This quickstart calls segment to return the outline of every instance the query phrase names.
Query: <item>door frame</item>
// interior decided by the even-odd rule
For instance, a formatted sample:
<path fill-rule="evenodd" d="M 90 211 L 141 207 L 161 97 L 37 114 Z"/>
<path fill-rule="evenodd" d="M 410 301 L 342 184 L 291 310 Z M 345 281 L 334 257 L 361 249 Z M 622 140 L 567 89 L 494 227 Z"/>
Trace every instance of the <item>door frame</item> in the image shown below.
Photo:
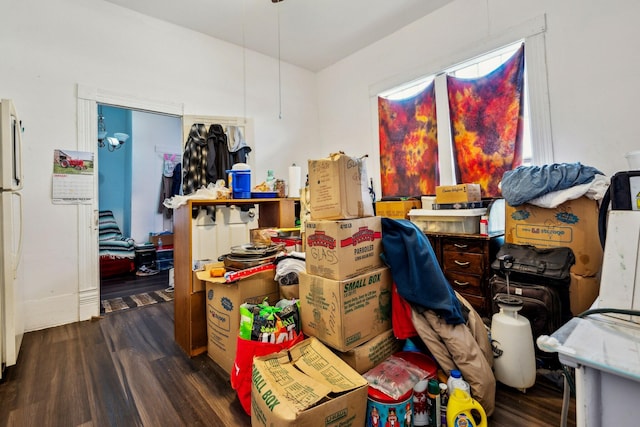
<path fill-rule="evenodd" d="M 100 314 L 100 292 L 98 230 L 98 180 L 99 166 L 97 152 L 97 124 L 98 116 L 97 105 L 100 104 L 177 116 L 184 118 L 184 105 L 180 103 L 175 103 L 144 99 L 130 95 L 122 94 L 89 86 L 77 84 L 77 149 L 94 153 L 94 178 L 92 199 L 89 204 L 77 204 L 78 232 L 78 316 L 79 321 L 90 319 Z"/>

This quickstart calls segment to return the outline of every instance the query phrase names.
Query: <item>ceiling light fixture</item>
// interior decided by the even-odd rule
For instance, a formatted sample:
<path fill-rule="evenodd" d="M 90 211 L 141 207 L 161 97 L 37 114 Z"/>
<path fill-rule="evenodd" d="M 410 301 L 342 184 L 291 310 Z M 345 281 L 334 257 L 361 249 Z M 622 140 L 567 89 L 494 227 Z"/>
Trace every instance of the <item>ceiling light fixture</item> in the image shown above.
<path fill-rule="evenodd" d="M 99 147 L 101 148 L 105 147 L 104 140 L 106 138 L 107 132 L 106 127 L 104 121 L 104 117 L 102 113 L 102 106 L 99 106 L 98 125 L 98 139 Z"/>
<path fill-rule="evenodd" d="M 99 105 L 98 120 L 97 128 L 98 132 L 98 145 L 100 149 L 106 147 L 110 151 L 114 151 L 122 147 L 123 144 L 129 139 L 129 135 L 125 133 L 114 133 L 114 137 L 107 137 L 108 132 L 107 131 L 102 111 L 102 107 L 103 106 Z"/>

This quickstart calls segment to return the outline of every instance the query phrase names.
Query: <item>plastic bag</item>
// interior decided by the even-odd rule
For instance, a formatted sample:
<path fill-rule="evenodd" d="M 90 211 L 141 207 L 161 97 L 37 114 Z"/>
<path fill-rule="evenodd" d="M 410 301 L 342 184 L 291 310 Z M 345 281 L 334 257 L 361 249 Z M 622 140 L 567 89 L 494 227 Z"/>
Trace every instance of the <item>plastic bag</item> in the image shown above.
<path fill-rule="evenodd" d="M 230 375 L 230 380 L 232 388 L 236 391 L 238 398 L 243 408 L 248 415 L 251 415 L 251 392 L 252 370 L 253 358 L 278 352 L 291 347 L 305 339 L 302 333 L 292 339 L 278 344 L 260 342 L 248 340 L 238 337 L 237 342 L 236 357 L 235 355 L 234 366 Z"/>
<path fill-rule="evenodd" d="M 414 388 L 414 387 L 420 380 L 428 378 L 430 374 L 418 366 L 399 357 L 394 356 L 390 356 L 377 366 L 366 372 L 363 376 L 368 382 L 370 386 L 380 391 L 396 400 Z"/>
<path fill-rule="evenodd" d="M 240 318 L 239 337 L 244 339 L 268 343 L 280 343 L 292 340 L 300 334 L 299 302 L 296 300 L 288 300 L 284 299 L 279 301 L 275 306 L 271 306 L 266 302 L 259 304 L 251 304 L 245 303 L 240 306 Z"/>

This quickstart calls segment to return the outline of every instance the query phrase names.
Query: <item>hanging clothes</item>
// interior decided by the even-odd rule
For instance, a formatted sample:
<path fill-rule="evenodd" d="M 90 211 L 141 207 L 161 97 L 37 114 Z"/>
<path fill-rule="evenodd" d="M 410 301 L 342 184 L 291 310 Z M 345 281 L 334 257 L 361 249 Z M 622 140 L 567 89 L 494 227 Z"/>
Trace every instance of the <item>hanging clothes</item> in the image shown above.
<path fill-rule="evenodd" d="M 212 182 L 216 182 L 219 178 L 226 181 L 227 175 L 226 171 L 231 169 L 232 165 L 227 144 L 227 136 L 224 131 L 223 127 L 219 124 L 212 124 L 209 128 L 207 136 L 208 158 L 209 166 L 207 170 L 208 177 Z"/>
<path fill-rule="evenodd" d="M 207 175 L 209 167 L 208 161 L 209 151 L 206 137 L 207 131 L 205 124 L 193 124 L 190 131 L 189 136 L 185 144 L 183 159 L 183 194 L 186 195 L 190 194 L 202 187 L 206 187 L 209 181 Z M 207 212 L 215 222 L 215 207 L 207 207 Z M 199 215 L 200 208 L 193 208 L 192 217 L 195 218 Z"/>
<path fill-rule="evenodd" d="M 182 194 L 182 167 L 181 163 L 177 163 L 174 168 L 172 179 L 172 191 L 171 196 L 180 195 Z"/>
<path fill-rule="evenodd" d="M 228 140 L 228 149 L 231 159 L 231 164 L 240 163 L 247 163 L 248 156 L 251 150 L 246 141 L 242 132 L 242 128 L 238 126 L 228 126 L 226 131 Z"/>
<path fill-rule="evenodd" d="M 164 201 L 174 195 L 174 171 L 179 163 L 177 160 L 177 155 L 165 153 L 163 156 L 163 171 L 161 179 L 158 213 L 162 213 L 166 218 L 170 219 L 172 216 L 172 209 L 167 208 L 164 204 Z"/>

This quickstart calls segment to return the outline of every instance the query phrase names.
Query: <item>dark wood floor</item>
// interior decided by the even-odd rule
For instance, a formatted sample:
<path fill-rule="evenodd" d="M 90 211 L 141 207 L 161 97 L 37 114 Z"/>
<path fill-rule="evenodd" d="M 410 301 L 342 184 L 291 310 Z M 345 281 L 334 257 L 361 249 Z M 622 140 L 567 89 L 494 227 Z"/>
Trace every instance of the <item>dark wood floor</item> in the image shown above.
<path fill-rule="evenodd" d="M 129 296 L 142 293 L 169 288 L 169 270 L 161 270 L 157 274 L 149 276 L 138 276 L 134 273 L 116 276 L 100 280 L 100 290 L 101 300 Z"/>
<path fill-rule="evenodd" d="M 251 419 L 244 412 L 229 384 L 229 376 L 205 354 L 189 360 L 173 340 L 173 304 L 169 302 L 109 314 L 95 320 L 76 323 L 25 334 L 17 365 L 7 370 L 5 379 L 0 385 L 0 426 L 241 426 L 251 426 Z M 496 396 L 496 409 L 488 425 L 498 427 L 543 426 L 560 426 L 562 391 L 540 377 L 535 385 L 525 393 L 499 385 Z M 569 426 L 575 426 L 575 403 L 572 398 Z"/>

